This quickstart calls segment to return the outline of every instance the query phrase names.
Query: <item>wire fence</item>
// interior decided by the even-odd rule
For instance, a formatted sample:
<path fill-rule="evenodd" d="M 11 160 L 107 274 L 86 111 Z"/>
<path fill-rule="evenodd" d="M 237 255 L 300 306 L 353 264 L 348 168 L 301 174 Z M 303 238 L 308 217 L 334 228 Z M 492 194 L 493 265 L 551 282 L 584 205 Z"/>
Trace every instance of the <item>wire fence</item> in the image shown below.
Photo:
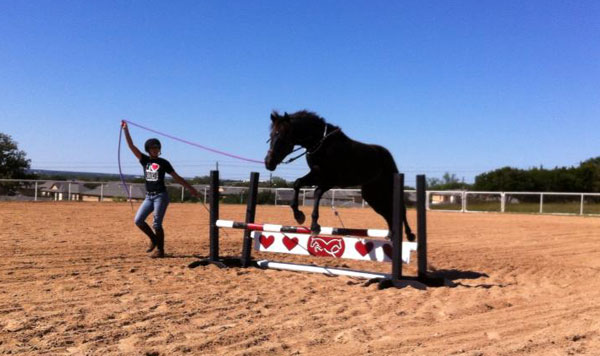
<path fill-rule="evenodd" d="M 426 204 L 428 210 L 461 212 L 465 213 L 472 212 L 525 213 L 572 215 L 600 215 L 600 193 L 521 192 L 438 191 L 428 190 Z M 86 202 L 127 201 L 130 196 L 133 201 L 142 201 L 145 197 L 146 192 L 144 183 L 123 183 L 116 181 L 104 182 L 0 179 L 0 201 L 73 201 Z M 360 189 L 331 189 L 323 195 L 319 205 L 337 207 L 367 207 L 368 203 L 362 198 Z M 288 205 L 293 201 L 294 191 L 290 188 L 259 188 L 257 200 L 259 204 Z M 200 198 L 194 197 L 179 184 L 167 184 L 167 191 L 172 202 L 207 202 L 210 191 L 209 185 L 193 185 L 200 192 Z M 242 204 L 246 202 L 248 187 L 236 186 L 220 186 L 220 194 L 223 203 Z M 299 204 L 303 206 L 314 206 L 314 189 L 306 188 L 299 191 Z M 408 209 L 415 206 L 416 192 L 408 189 L 405 193 L 405 199 Z"/>

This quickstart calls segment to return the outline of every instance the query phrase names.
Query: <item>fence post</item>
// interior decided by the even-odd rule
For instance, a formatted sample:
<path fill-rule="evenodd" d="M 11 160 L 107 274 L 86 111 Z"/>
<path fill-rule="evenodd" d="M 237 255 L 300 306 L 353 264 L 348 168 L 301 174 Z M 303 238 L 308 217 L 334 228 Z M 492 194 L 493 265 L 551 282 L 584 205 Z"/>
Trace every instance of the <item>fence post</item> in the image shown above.
<path fill-rule="evenodd" d="M 330 190 L 332 191 L 331 206 L 334 207 L 335 207 L 335 189 Z"/>
<path fill-rule="evenodd" d="M 461 196 L 462 203 L 461 206 L 461 212 L 466 212 L 466 195 L 467 197 L 466 191 L 462 191 Z"/>
<path fill-rule="evenodd" d="M 256 204 L 258 188 L 259 178 L 259 172 L 251 172 L 250 177 L 246 214 L 245 223 L 255 223 L 255 218 Z M 251 231 L 246 229 L 243 236 L 243 246 L 241 260 L 241 267 L 245 268 L 250 265 L 251 257 L 251 248 L 252 244 Z"/>
<path fill-rule="evenodd" d="M 305 206 L 306 194 L 306 189 L 303 189 L 302 192 L 303 192 L 302 205 L 303 206 Z"/>
<path fill-rule="evenodd" d="M 505 192 L 501 192 L 500 195 L 501 193 L 501 213 L 504 213 L 505 211 L 506 200 L 504 199 L 506 199 Z"/>
<path fill-rule="evenodd" d="M 207 188 L 205 185 L 204 190 L 204 204 L 206 204 L 207 200 Z"/>
<path fill-rule="evenodd" d="M 132 201 L 132 190 L 133 184 L 130 184 L 129 187 L 129 201 Z"/>
<path fill-rule="evenodd" d="M 425 206 L 426 210 L 430 210 L 430 192 L 426 190 L 425 193 Z"/>
<path fill-rule="evenodd" d="M 38 183 L 39 182 L 35 181 L 35 186 L 34 190 L 35 188 L 34 197 L 34 201 L 37 201 L 37 197 L 38 195 L 37 190 L 38 192 Z"/>
<path fill-rule="evenodd" d="M 101 184 L 100 195 L 100 202 L 103 202 L 103 184 Z"/>
<path fill-rule="evenodd" d="M 542 214 L 543 212 L 543 201 L 544 195 L 542 192 L 540 195 L 540 206 L 539 213 Z"/>
<path fill-rule="evenodd" d="M 417 247 L 418 261 L 418 276 L 421 280 L 427 277 L 427 252 L 426 205 L 425 201 L 426 197 L 426 180 L 425 175 L 417 175 L 416 188 L 416 199 L 417 221 L 417 239 L 418 243 Z"/>
<path fill-rule="evenodd" d="M 583 215 L 584 211 L 584 195 L 582 192 L 581 196 L 580 209 L 580 215 Z"/>
<path fill-rule="evenodd" d="M 278 190 L 279 189 L 275 188 L 275 194 L 274 205 L 277 206 Z"/>
<path fill-rule="evenodd" d="M 182 185 L 181 190 L 181 202 L 185 201 L 184 200 L 184 188 Z"/>
<path fill-rule="evenodd" d="M 219 218 L 219 170 L 214 170 L 210 172 L 211 187 L 210 202 L 210 224 L 209 228 L 210 242 L 209 261 L 213 262 L 217 262 L 219 259 L 219 231 L 216 222 Z"/>
<path fill-rule="evenodd" d="M 405 222 L 403 221 L 404 213 L 404 205 L 403 201 L 404 195 L 404 174 L 395 173 L 393 180 L 393 212 L 391 237 L 392 243 L 392 272 L 391 276 L 392 284 L 395 282 L 399 282 L 402 277 L 402 247 L 403 233 L 402 228 Z"/>
<path fill-rule="evenodd" d="M 67 201 L 70 201 L 71 199 L 71 182 L 69 182 L 68 187 L 68 194 Z"/>

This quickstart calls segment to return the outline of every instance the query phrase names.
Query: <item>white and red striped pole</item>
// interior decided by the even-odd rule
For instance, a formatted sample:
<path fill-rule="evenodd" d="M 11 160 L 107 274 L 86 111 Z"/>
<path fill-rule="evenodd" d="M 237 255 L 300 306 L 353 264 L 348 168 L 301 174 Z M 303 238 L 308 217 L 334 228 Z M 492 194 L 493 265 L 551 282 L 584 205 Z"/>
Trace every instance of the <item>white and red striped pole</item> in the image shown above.
<path fill-rule="evenodd" d="M 222 228 L 227 228 L 242 229 L 252 231 L 274 232 L 289 233 L 311 234 L 311 228 L 299 226 L 289 226 L 273 224 L 267 224 L 247 223 L 228 220 L 216 220 L 216 226 Z M 381 229 L 357 229 L 347 228 L 325 227 L 321 227 L 319 234 L 322 235 L 347 236 L 386 238 L 389 236 L 389 231 Z"/>

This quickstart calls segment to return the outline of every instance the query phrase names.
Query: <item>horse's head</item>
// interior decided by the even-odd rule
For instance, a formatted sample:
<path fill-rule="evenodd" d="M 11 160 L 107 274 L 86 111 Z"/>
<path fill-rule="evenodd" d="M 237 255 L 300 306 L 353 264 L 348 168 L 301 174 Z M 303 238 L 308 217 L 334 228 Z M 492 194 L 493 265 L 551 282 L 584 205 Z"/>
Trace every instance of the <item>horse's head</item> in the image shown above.
<path fill-rule="evenodd" d="M 274 110 L 271 114 L 271 120 L 270 147 L 265 158 L 265 167 L 272 172 L 283 160 L 283 159 L 293 151 L 294 145 L 292 134 L 292 125 L 290 116 L 285 112 L 283 116 Z"/>

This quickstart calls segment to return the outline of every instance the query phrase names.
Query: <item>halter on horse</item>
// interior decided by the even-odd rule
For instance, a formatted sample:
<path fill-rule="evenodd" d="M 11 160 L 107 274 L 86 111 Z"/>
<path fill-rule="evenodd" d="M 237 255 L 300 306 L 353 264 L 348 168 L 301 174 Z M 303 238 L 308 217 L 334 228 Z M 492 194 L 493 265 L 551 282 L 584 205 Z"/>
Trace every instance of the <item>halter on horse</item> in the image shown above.
<path fill-rule="evenodd" d="M 392 210 L 393 174 L 398 172 L 396 165 L 389 151 L 382 146 L 366 144 L 348 138 L 339 127 L 326 123 L 324 119 L 312 112 L 304 111 L 281 115 L 275 111 L 271 113 L 270 147 L 265 160 L 265 167 L 272 172 L 294 150 L 294 146 L 298 145 L 306 149 L 306 159 L 311 172 L 294 182 L 294 196 L 291 205 L 296 221 L 303 225 L 306 216 L 298 208 L 299 189 L 304 186 L 316 186 L 313 205 L 311 231 L 316 234 L 321 230 L 318 222 L 320 201 L 324 193 L 334 187 L 345 187 L 361 186 L 361 195 L 375 211 L 385 219 L 390 230 L 392 226 Z M 406 222 L 405 231 L 408 239 L 414 242 L 415 236 Z M 299 155 L 290 160 L 298 159 Z"/>

